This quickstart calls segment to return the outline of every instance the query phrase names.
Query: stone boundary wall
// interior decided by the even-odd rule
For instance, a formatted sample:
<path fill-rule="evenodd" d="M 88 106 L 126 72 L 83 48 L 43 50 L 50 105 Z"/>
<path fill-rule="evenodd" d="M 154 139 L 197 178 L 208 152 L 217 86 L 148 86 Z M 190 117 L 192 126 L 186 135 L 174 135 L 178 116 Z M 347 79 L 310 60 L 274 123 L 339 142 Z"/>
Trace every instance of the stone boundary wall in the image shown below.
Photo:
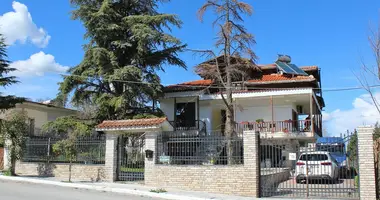
<path fill-rule="evenodd" d="M 259 134 L 252 131 L 244 132 L 244 165 L 232 165 L 228 166 L 214 165 L 165 165 L 155 164 L 155 155 L 153 159 L 146 158 L 145 163 L 145 184 L 149 186 L 168 188 L 178 188 L 188 190 L 201 191 L 213 193 L 231 194 L 244 196 L 255 197 L 259 197 L 259 186 L 260 178 L 258 153 L 259 149 Z M 153 133 L 146 133 L 146 149 L 153 150 L 155 154 L 156 148 L 156 137 L 157 133 L 151 132 Z"/>
<path fill-rule="evenodd" d="M 202 191 L 215 193 L 232 194 L 238 195 L 251 196 L 254 189 L 255 191 L 252 170 L 242 165 L 230 166 L 164 166 L 156 165 L 152 172 L 157 175 L 146 179 L 144 184 L 159 187 L 174 187 L 187 190 Z"/>
<path fill-rule="evenodd" d="M 4 168 L 4 148 L 0 147 L 0 170 L 3 170 Z"/>
<path fill-rule="evenodd" d="M 60 179 L 68 179 L 69 173 L 69 164 L 41 163 L 17 162 L 16 165 L 16 174 L 23 176 L 28 176 L 51 177 L 56 177 Z M 72 164 L 72 180 L 79 181 L 97 181 L 106 180 L 105 167 L 104 165 L 94 165 Z"/>

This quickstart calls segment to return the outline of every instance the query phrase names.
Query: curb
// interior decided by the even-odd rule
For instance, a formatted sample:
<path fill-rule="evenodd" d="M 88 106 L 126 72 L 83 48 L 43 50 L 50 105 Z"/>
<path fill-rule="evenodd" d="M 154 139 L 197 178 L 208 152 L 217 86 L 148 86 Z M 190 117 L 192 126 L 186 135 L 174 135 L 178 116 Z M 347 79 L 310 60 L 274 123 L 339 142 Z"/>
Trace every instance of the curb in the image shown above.
<path fill-rule="evenodd" d="M 68 183 L 52 181 L 33 179 L 28 178 L 14 177 L 4 176 L 0 175 L 0 180 L 16 181 L 20 182 L 33 183 L 51 185 L 63 187 L 82 189 L 95 190 L 93 191 L 109 192 L 122 194 L 126 194 L 142 196 L 152 197 L 171 200 L 218 200 L 215 198 L 205 198 L 191 197 L 179 195 L 170 194 L 166 193 L 156 193 L 145 191 L 138 190 L 134 190 L 122 188 L 115 188 L 99 186 L 93 186 L 89 185 L 72 183 Z"/>

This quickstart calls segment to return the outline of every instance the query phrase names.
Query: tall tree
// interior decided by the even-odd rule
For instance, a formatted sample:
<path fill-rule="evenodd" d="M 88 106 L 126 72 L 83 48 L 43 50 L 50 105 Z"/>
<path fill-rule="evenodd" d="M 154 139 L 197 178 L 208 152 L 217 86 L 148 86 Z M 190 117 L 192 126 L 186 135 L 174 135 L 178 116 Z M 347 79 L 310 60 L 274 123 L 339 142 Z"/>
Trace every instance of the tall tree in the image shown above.
<path fill-rule="evenodd" d="M 0 36 L 0 86 L 2 87 L 6 87 L 16 83 L 18 83 L 15 76 L 7 76 L 8 73 L 17 70 L 9 66 L 10 62 L 7 59 L 7 47 L 5 43 L 5 39 L 1 33 Z M 14 107 L 16 103 L 20 103 L 24 101 L 24 98 L 15 97 L 10 95 L 4 96 L 0 93 L 0 110 L 8 109 Z"/>
<path fill-rule="evenodd" d="M 185 47 L 178 39 L 168 33 L 174 27 L 181 27 L 181 22 L 176 15 L 162 14 L 157 11 L 158 4 L 166 0 L 71 0 L 71 4 L 76 8 L 72 13 L 73 19 L 81 20 L 87 30 L 85 36 L 89 43 L 84 46 L 85 53 L 84 58 L 80 64 L 69 70 L 70 75 L 66 76 L 60 86 L 60 93 L 55 101 L 63 103 L 68 94 L 73 94 L 71 101 L 74 105 L 86 103 L 96 105 L 96 115 L 98 120 L 111 119 L 127 119 L 142 113 L 154 113 L 154 109 L 147 105 L 155 102 L 162 93 L 162 88 L 157 71 L 163 71 L 166 64 L 185 67 L 185 63 L 177 56 Z"/>
<path fill-rule="evenodd" d="M 199 51 L 212 58 L 209 62 L 201 63 L 196 69 L 197 73 L 205 77 L 211 78 L 223 88 L 226 96 L 222 95 L 222 98 L 226 107 L 226 118 L 225 133 L 228 138 L 233 137 L 236 133 L 235 128 L 232 93 L 233 91 L 233 81 L 243 81 L 248 74 L 247 72 L 254 69 L 258 69 L 255 64 L 256 56 L 254 52 L 252 51 L 251 46 L 256 43 L 252 34 L 248 33 L 245 27 L 240 23 L 244 22 L 242 15 L 251 15 L 253 11 L 251 6 L 248 4 L 238 0 L 207 0 L 205 4 L 199 9 L 198 14 L 199 19 L 203 22 L 203 16 L 208 9 L 212 9 L 217 19 L 213 22 L 213 26 L 217 26 L 219 30 L 215 47 L 220 50 L 220 56 L 212 51 L 211 50 Z M 227 149 L 228 163 L 233 165 L 233 145 L 230 138 L 227 143 Z"/>
<path fill-rule="evenodd" d="M 28 117 L 26 112 L 13 110 L 7 114 L 5 120 L 2 121 L 0 129 L 0 134 L 5 140 L 5 147 L 9 150 L 8 155 L 10 162 L 10 167 L 9 165 L 10 171 L 12 176 L 15 175 L 15 171 L 16 161 L 22 158 L 23 149 L 25 144 L 25 139 L 27 135 L 29 129 L 29 125 L 27 123 Z"/>

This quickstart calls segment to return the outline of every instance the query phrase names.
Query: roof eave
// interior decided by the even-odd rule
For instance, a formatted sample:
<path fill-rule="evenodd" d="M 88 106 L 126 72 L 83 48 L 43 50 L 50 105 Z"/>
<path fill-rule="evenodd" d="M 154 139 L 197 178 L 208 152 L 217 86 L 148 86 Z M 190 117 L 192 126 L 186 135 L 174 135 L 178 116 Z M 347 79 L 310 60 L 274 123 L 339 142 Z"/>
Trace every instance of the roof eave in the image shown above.
<path fill-rule="evenodd" d="M 289 80 L 273 81 L 265 81 L 255 82 L 251 82 L 247 81 L 243 83 L 246 85 L 265 85 L 281 83 L 291 83 L 308 82 L 312 82 L 316 80 L 314 79 L 311 79 L 307 80 Z"/>

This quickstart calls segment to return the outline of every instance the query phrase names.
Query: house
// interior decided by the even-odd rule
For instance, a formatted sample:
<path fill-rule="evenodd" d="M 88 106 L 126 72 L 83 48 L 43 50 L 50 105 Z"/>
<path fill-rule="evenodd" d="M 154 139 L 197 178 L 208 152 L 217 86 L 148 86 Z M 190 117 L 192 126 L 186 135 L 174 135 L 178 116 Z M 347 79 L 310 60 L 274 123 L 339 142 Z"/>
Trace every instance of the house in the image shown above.
<path fill-rule="evenodd" d="M 285 61 L 277 60 L 274 64 L 262 65 L 258 65 L 259 70 L 247 72 L 247 78 L 234 80 L 233 101 L 234 119 L 237 124 L 237 130 L 247 129 L 251 130 L 260 131 L 261 137 L 270 138 L 292 138 L 302 142 L 313 142 L 318 137 L 322 137 L 322 110 L 325 105 L 322 94 L 321 85 L 321 76 L 319 67 L 315 66 L 306 66 L 298 67 L 290 62 L 290 57 Z M 222 99 L 223 91 L 213 80 L 203 76 L 202 79 L 168 86 L 164 88 L 165 95 L 160 100 L 160 107 L 174 127 L 178 130 L 203 130 L 207 133 L 211 133 L 214 131 L 224 131 L 225 117 L 225 105 Z"/>
<path fill-rule="evenodd" d="M 0 119 L 4 119 L 6 116 L 7 112 L 8 112 L 12 111 L 11 110 L 26 111 L 29 119 L 30 130 L 29 134 L 32 135 L 37 136 L 42 134 L 41 131 L 43 125 L 50 121 L 54 121 L 56 118 L 64 116 L 75 115 L 77 114 L 77 111 L 72 109 L 65 108 L 56 106 L 45 103 L 41 103 L 30 101 L 25 101 L 25 102 L 18 104 L 16 104 L 15 108 L 6 111 L 6 112 L 0 113 Z"/>

